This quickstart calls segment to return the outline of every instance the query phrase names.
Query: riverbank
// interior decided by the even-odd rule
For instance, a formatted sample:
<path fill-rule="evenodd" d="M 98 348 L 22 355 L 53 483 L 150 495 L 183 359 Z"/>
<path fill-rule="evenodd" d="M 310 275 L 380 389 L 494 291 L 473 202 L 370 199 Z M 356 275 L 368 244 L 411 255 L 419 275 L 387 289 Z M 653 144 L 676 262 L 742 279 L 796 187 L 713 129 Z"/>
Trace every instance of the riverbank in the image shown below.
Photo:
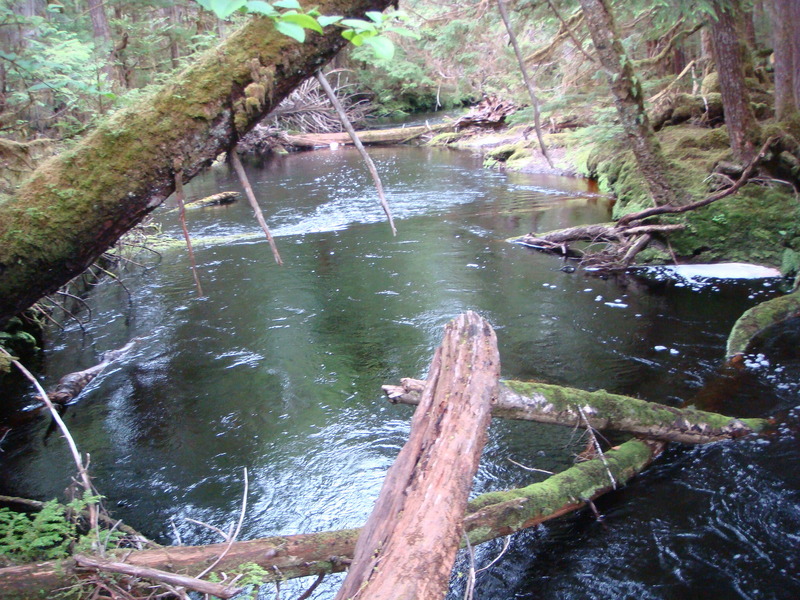
<path fill-rule="evenodd" d="M 741 188 L 737 193 L 703 208 L 680 215 L 662 217 L 660 222 L 684 225 L 683 230 L 669 234 L 668 238 L 655 239 L 651 246 L 637 257 L 637 263 L 665 263 L 750 262 L 779 268 L 786 275 L 796 274 L 800 265 L 800 208 L 793 187 L 785 181 L 761 177 Z M 602 137 L 597 126 L 543 135 L 553 162 L 552 168 L 544 158 L 530 126 L 516 126 L 503 131 L 483 133 L 443 134 L 430 142 L 483 154 L 485 167 L 530 173 L 541 173 L 588 177 L 596 180 L 600 191 L 616 197 L 613 214 L 614 219 L 650 207 L 649 193 L 622 133 L 607 127 Z M 710 128 L 686 124 L 664 128 L 657 134 L 668 161 L 673 165 L 676 183 L 688 192 L 695 201 L 728 186 L 738 176 L 731 169 L 731 156 L 726 127 Z"/>

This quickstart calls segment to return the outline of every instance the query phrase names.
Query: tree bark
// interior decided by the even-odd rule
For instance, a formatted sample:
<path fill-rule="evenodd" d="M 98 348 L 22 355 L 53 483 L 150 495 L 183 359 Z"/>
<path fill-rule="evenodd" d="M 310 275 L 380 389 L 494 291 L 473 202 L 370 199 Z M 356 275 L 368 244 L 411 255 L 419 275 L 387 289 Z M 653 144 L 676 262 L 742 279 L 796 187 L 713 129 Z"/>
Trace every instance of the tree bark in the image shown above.
<path fill-rule="evenodd" d="M 617 32 L 616 25 L 607 0 L 581 0 L 581 4 L 592 39 L 600 62 L 607 75 L 619 117 L 641 172 L 647 184 L 655 206 L 670 204 L 675 205 L 684 203 L 684 195 L 670 179 L 670 168 L 664 156 L 644 108 L 641 84 L 633 69 L 632 62 L 625 52 Z"/>
<path fill-rule="evenodd" d="M 153 96 L 136 105 L 119 111 L 73 148 L 40 167 L 21 188 L 15 198 L 0 204 L 0 324 L 79 274 L 120 237 L 169 196 L 174 188 L 173 164 L 177 160 L 183 167 L 185 182 L 195 176 L 220 153 L 231 148 L 237 140 L 290 93 L 292 89 L 325 63 L 347 42 L 334 30 L 323 36 L 312 34 L 303 45 L 276 32 L 272 20 L 256 17 Z M 381 10 L 390 4 L 389 0 L 327 0 L 319 5 L 321 13 L 360 16 L 367 10 Z"/>
<path fill-rule="evenodd" d="M 611 393 L 601 390 L 592 392 L 571 388 L 535 382 L 511 381 L 503 381 L 499 386 L 497 402 L 492 407 L 492 417 L 516 419 L 574 427 L 591 427 L 598 430 L 609 430 L 629 433 L 655 440 L 699 444 L 739 437 L 761 431 L 767 427 L 767 421 L 762 419 L 737 419 L 715 413 L 686 408 L 677 408 Z M 403 378 L 401 386 L 382 386 L 391 403 L 418 405 L 423 381 Z"/>
<path fill-rule="evenodd" d="M 747 50 L 742 34 L 742 12 L 739 0 L 717 0 L 713 3 L 716 19 L 711 26 L 712 45 L 718 76 L 726 124 L 734 157 L 742 163 L 748 163 L 755 155 L 757 142 L 760 135 L 759 127 L 751 107 L 750 98 L 745 81 L 745 54 Z"/>
<path fill-rule="evenodd" d="M 800 35 L 793 13 L 796 9 L 800 18 L 800 9 L 797 9 L 798 4 L 797 0 L 769 0 L 766 5 L 772 26 L 772 31 L 774 55 L 774 83 L 775 115 L 777 120 L 783 120 L 798 110 L 799 105 L 795 96 L 796 80 L 800 79 L 800 75 L 797 71 L 800 66 L 800 62 L 795 66 L 795 38 L 800 39 Z"/>
<path fill-rule="evenodd" d="M 409 439 L 388 472 L 374 509 L 359 535 L 352 566 L 336 597 L 345 600 L 359 595 L 370 600 L 402 600 L 443 598 L 447 593 L 453 562 L 463 534 L 463 516 L 491 419 L 491 405 L 496 396 L 500 367 L 496 338 L 491 326 L 474 312 L 468 312 L 447 324 L 443 342 L 436 352 L 413 419 Z"/>

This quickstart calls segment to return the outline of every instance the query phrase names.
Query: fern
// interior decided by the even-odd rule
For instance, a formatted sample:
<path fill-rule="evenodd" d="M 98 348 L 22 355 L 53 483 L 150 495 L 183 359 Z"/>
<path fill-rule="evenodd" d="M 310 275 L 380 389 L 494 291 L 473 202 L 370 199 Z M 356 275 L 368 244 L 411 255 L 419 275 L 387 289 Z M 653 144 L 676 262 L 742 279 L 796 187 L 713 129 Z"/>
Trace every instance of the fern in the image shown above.
<path fill-rule="evenodd" d="M 76 537 L 75 525 L 66 516 L 66 508 L 52 499 L 33 517 L 4 508 L 0 510 L 0 554 L 5 556 L 16 562 L 25 562 L 65 558 L 69 553 L 70 545 Z"/>

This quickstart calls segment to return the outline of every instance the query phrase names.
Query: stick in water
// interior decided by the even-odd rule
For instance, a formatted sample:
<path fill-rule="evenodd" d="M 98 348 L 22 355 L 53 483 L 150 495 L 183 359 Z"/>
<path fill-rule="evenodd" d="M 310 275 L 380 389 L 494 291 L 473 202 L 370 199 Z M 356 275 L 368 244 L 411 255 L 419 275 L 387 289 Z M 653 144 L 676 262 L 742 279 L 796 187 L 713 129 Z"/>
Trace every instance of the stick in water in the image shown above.
<path fill-rule="evenodd" d="M 233 147 L 229 153 L 230 160 L 239 179 L 244 189 L 249 202 L 254 211 L 257 220 L 267 238 L 275 260 L 278 265 L 282 265 L 283 263 L 269 229 L 257 201 L 242 164 L 235 150 Z"/>
<path fill-rule="evenodd" d="M 315 75 L 321 86 L 326 93 L 331 103 L 336 110 L 344 127 L 364 160 L 375 184 L 381 206 L 386 215 L 394 237 L 397 234 L 392 215 L 385 196 L 381 180 L 374 164 L 357 135 L 345 112 L 345 111 L 323 73 L 318 70 Z"/>

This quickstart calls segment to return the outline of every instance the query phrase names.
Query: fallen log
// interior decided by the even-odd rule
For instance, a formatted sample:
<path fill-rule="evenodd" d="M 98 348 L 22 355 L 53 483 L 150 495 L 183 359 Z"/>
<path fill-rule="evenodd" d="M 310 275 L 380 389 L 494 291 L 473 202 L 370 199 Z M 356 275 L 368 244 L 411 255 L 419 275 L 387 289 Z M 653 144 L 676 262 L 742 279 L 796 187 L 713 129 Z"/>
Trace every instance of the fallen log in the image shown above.
<path fill-rule="evenodd" d="M 396 144 L 405 143 L 429 133 L 443 132 L 453 128 L 452 124 L 436 124 L 411 127 L 357 131 L 358 137 L 363 144 Z M 289 145 L 299 149 L 306 149 L 325 148 L 334 145 L 352 145 L 353 141 L 347 132 L 339 133 L 311 134 L 285 135 L 285 141 Z"/>
<path fill-rule="evenodd" d="M 136 340 L 133 340 L 124 346 L 118 349 L 105 352 L 101 358 L 101 362 L 85 370 L 77 372 L 70 373 L 62 377 L 58 382 L 55 389 L 47 394 L 50 400 L 56 404 L 64 405 L 74 400 L 84 390 L 86 386 L 104 370 L 109 364 L 125 355 L 133 346 Z"/>
<path fill-rule="evenodd" d="M 351 568 L 337 595 L 337 600 L 345 600 L 360 595 L 371 600 L 443 598 L 446 594 L 455 557 L 463 535 L 463 517 L 472 483 L 487 436 L 487 429 L 491 419 L 491 406 L 496 394 L 500 368 L 496 337 L 490 325 L 476 313 L 469 311 L 447 324 L 443 341 L 435 354 L 413 418 L 409 438 L 387 474 L 375 507 L 359 535 Z"/>
<path fill-rule="evenodd" d="M 131 565 L 185 574 L 196 574 L 211 564 L 227 549 L 227 553 L 215 568 L 216 573 L 236 574 L 246 564 L 255 563 L 267 572 L 264 582 L 296 578 L 344 571 L 351 563 L 360 529 L 347 529 L 234 542 L 228 549 L 228 542 L 198 546 L 170 546 L 151 550 L 115 552 L 111 554 Z M 475 544 L 507 535 L 522 528 L 545 522 L 578 510 L 610 489 L 608 473 L 602 459 L 597 458 L 572 467 L 553 477 L 525 488 L 489 493 L 478 496 L 467 505 L 464 526 L 471 543 Z M 51 591 L 73 584 L 79 573 L 74 560 L 52 561 L 0 568 L 0 588 L 8 600 L 29 600 L 52 597 Z M 619 487 L 650 463 L 656 455 L 657 446 L 633 439 L 603 455 Z M 513 516 L 507 521 L 502 518 L 503 514 Z"/>
<path fill-rule="evenodd" d="M 225 205 L 230 204 L 236 201 L 240 198 L 241 194 L 235 191 L 225 191 L 205 197 L 192 200 L 186 202 L 186 207 L 193 207 L 197 208 L 210 206 Z"/>
<path fill-rule="evenodd" d="M 534 382 L 504 381 L 499 386 L 497 401 L 492 408 L 492 415 L 496 417 L 526 420 L 575 427 L 586 427 L 588 423 L 593 429 L 625 432 L 656 440 L 698 444 L 739 437 L 764 430 L 769 423 L 763 419 L 737 419 L 714 413 L 688 408 L 677 408 L 610 393 L 603 390 L 591 392 L 578 389 Z M 383 389 L 390 402 L 414 405 L 418 404 L 423 381 L 403 378 L 401 386 L 385 385 Z"/>

